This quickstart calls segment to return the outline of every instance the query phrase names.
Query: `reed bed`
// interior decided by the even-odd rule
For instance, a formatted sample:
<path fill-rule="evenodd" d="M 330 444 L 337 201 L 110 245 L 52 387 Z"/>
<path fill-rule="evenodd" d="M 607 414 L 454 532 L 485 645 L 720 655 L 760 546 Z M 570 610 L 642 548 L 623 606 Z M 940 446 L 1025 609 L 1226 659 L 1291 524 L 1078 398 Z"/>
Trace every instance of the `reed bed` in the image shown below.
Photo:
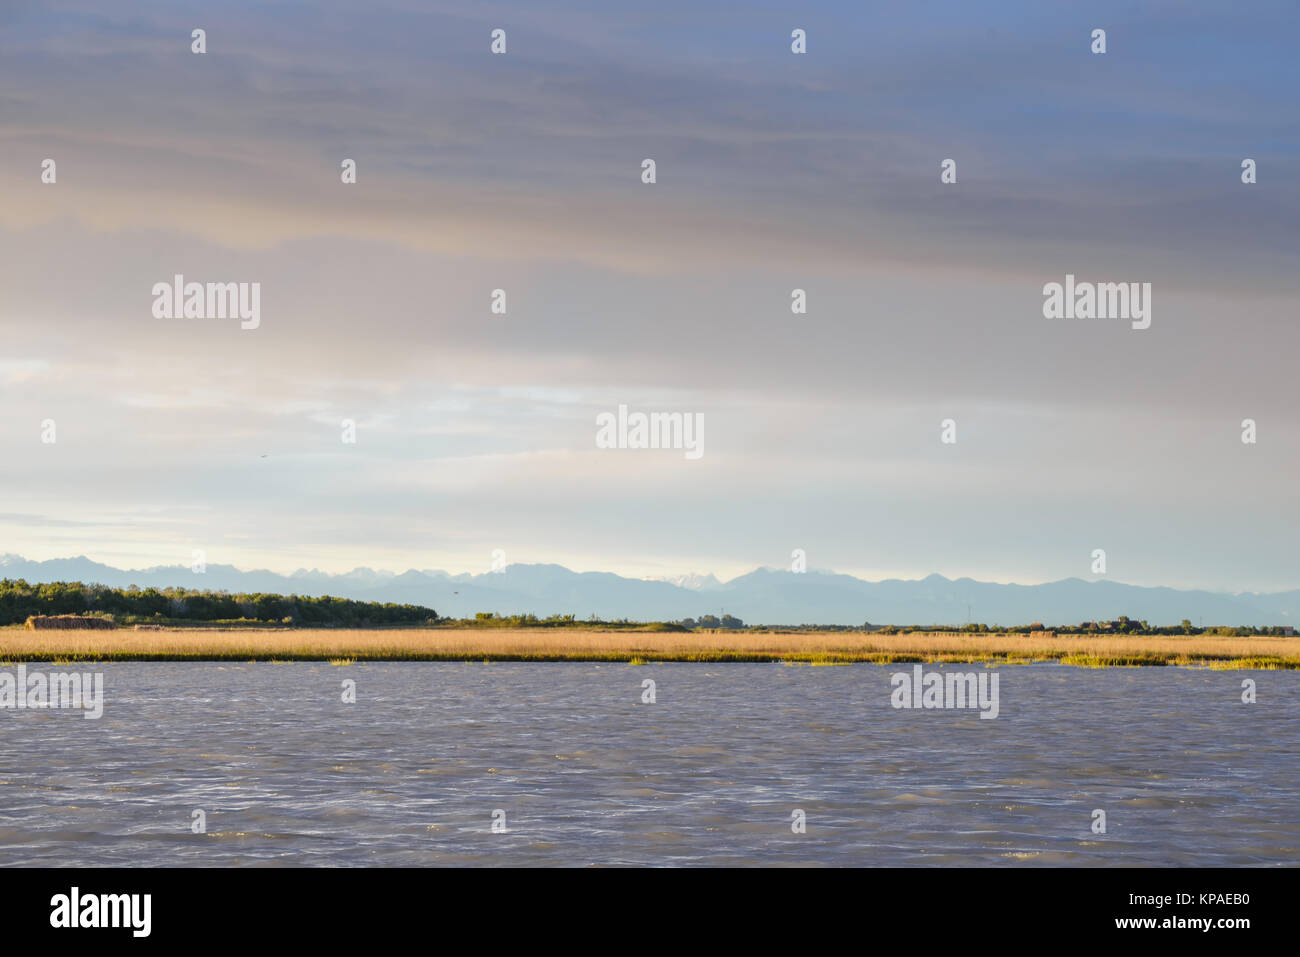
<path fill-rule="evenodd" d="M 317 661 L 475 660 L 480 661 L 638 661 L 867 663 L 998 662 L 1009 664 L 1048 661 L 1090 666 L 1175 665 L 1285 669 L 1300 669 L 1300 637 L 1116 636 L 1028 636 L 1016 634 L 959 635 L 947 633 L 884 634 L 851 632 L 762 632 L 702 631 L 679 633 L 622 630 L 437 628 L 397 630 L 294 629 L 114 631 L 110 632 L 35 631 L 0 627 L 0 659 L 16 661 L 244 660 Z"/>

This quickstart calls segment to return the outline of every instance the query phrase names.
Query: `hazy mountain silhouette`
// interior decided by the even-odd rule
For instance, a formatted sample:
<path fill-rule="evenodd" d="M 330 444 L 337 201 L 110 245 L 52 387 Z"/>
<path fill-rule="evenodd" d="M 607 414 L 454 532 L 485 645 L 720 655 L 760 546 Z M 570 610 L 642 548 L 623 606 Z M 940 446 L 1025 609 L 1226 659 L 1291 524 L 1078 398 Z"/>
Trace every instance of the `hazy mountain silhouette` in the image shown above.
<path fill-rule="evenodd" d="M 668 620 L 726 613 L 752 624 L 961 624 L 968 620 L 993 624 L 1076 624 L 1085 620 L 1109 620 L 1123 616 L 1167 626 L 1188 617 L 1194 624 L 1253 625 L 1295 624 L 1300 617 L 1300 589 L 1266 594 L 1232 594 L 1134 586 L 1106 580 L 1089 581 L 1073 578 L 1037 585 L 998 584 L 932 575 L 920 580 L 865 581 L 851 576 L 817 571 L 802 573 L 762 568 L 723 583 L 710 576 L 685 576 L 681 585 L 669 581 L 634 579 L 598 572 L 577 573 L 555 564 L 511 565 L 498 572 L 453 575 L 433 569 L 396 573 L 360 568 L 338 575 L 303 569 L 289 575 L 210 564 L 203 575 L 179 565 L 125 571 L 80 557 L 32 563 L 14 554 L 0 557 L 0 577 L 25 579 L 29 582 L 76 581 L 120 587 L 179 587 L 215 590 L 337 596 L 362 600 L 423 604 L 446 616 L 471 617 L 477 612 L 594 615 L 605 619 Z"/>

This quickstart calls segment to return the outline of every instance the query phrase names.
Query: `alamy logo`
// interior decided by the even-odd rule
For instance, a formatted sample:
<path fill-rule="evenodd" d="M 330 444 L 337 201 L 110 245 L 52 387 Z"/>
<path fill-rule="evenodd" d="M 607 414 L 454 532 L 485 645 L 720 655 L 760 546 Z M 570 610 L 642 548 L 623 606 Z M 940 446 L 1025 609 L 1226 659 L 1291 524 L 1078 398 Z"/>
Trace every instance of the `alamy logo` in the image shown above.
<path fill-rule="evenodd" d="M 260 282 L 186 283 L 182 274 L 175 274 L 171 283 L 161 282 L 153 284 L 151 292 L 154 297 L 152 313 L 155 318 L 239 318 L 241 330 L 257 329 L 260 324 Z"/>
<path fill-rule="evenodd" d="M 18 664 L 15 675 L 0 671 L 0 709 L 85 708 L 85 719 L 99 719 L 103 713 L 103 673 L 84 674 L 60 672 L 47 675 L 38 671 L 28 672 L 26 665 Z"/>
<path fill-rule="evenodd" d="M 597 431 L 595 439 L 598 449 L 684 449 L 686 459 L 700 459 L 703 454 L 703 413 L 629 412 L 627 405 L 619 404 L 617 413 L 603 412 L 596 416 Z"/>
<path fill-rule="evenodd" d="M 81 894 L 78 887 L 73 886 L 69 894 L 54 895 L 50 901 L 51 907 L 50 926 L 56 928 L 130 928 L 136 938 L 148 937 L 151 932 L 151 894 Z"/>
<path fill-rule="evenodd" d="M 1043 286 L 1044 303 L 1043 314 L 1045 318 L 1088 319 L 1093 318 L 1131 320 L 1132 329 L 1145 330 L 1151 325 L 1151 282 L 1107 283 L 1075 282 L 1074 274 L 1066 274 L 1065 283 L 1051 282 Z"/>
<path fill-rule="evenodd" d="M 891 675 L 891 705 L 896 709 L 953 709 L 980 708 L 980 719 L 995 719 L 999 712 L 999 677 L 996 672 L 968 673 L 935 671 L 924 673 L 920 664 L 914 666 L 912 673 L 900 672 Z"/>

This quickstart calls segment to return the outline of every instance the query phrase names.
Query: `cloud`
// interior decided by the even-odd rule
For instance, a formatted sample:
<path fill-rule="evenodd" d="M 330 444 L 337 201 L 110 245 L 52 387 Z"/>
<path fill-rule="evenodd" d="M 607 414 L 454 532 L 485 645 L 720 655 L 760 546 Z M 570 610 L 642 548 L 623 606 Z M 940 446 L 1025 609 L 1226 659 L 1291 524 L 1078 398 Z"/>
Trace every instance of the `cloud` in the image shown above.
<path fill-rule="evenodd" d="M 129 11 L 72 1 L 8 11 L 0 174 L 0 322 L 12 353 L 0 363 L 1 494 L 22 515 L 59 515 L 67 532 L 158 506 L 148 526 L 99 527 L 98 545 L 169 562 L 198 540 L 254 564 L 335 562 L 477 568 L 492 547 L 586 568 L 737 571 L 811 547 L 822 565 L 1035 580 L 1068 574 L 1098 540 L 1127 554 L 1130 581 L 1293 585 L 1300 571 L 1285 545 L 1298 531 L 1286 477 L 1298 466 L 1293 393 L 1295 180 L 1293 9 L 1264 3 L 1246 19 L 1207 4 L 1090 7 L 1111 31 L 1111 53 L 1091 57 L 1077 11 L 1034 4 L 871 9 L 835 3 L 798 11 L 812 52 L 791 56 L 787 9 L 673 2 L 611 15 L 596 4 L 322 4 L 315 15 L 285 4 L 144 4 Z M 621 404 L 702 412 L 708 421 L 706 459 L 597 452 L 593 416 Z M 1043 320 L 1041 286 L 1065 276 L 1154 283 L 1153 328 Z M 209 320 L 154 320 L 148 290 L 178 272 L 198 281 L 260 281 L 264 324 L 253 333 Z M 0 531 L 38 552 L 80 539 L 0 517 Z M 487 53 L 487 28 L 508 27 L 510 54 Z M 1261 162 L 1257 187 L 1236 179 L 1243 155 Z M 189 29 L 209 29 L 209 54 L 188 54 Z M 939 420 L 959 421 L 957 448 L 937 443 Z M 1261 423 L 1258 447 L 1239 443 L 1242 417 Z M 957 159 L 958 184 L 939 184 L 939 160 Z M 42 158 L 58 158 L 58 185 L 39 182 Z M 509 292 L 507 316 L 487 311 L 494 288 Z M 338 181 L 343 157 L 358 160 L 357 185 Z M 656 186 L 638 181 L 645 156 L 660 164 Z M 40 444 L 38 423 L 57 420 L 58 444 Z M 359 423 L 356 447 L 340 442 L 341 419 Z M 808 315 L 788 309 L 794 287 L 808 291 Z"/>

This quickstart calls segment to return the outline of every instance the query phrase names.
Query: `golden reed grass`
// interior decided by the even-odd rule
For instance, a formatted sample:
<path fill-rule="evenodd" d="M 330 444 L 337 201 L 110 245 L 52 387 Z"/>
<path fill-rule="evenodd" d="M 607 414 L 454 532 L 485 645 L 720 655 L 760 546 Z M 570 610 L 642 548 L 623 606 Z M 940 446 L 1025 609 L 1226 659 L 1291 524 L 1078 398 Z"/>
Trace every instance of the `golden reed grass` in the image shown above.
<path fill-rule="evenodd" d="M 1045 636 L 927 633 L 889 635 L 855 632 L 741 632 L 715 631 L 680 633 L 616 630 L 542 628 L 496 629 L 456 628 L 347 630 L 343 629 L 217 630 L 205 629 L 123 630 L 95 633 L 37 631 L 0 627 L 0 660 L 49 660 L 54 657 L 72 660 L 440 660 L 741 661 L 900 662 L 1064 660 L 1075 664 L 1232 664 L 1253 667 L 1300 668 L 1300 637 L 1119 636 L 1111 637 L 1072 635 Z"/>

